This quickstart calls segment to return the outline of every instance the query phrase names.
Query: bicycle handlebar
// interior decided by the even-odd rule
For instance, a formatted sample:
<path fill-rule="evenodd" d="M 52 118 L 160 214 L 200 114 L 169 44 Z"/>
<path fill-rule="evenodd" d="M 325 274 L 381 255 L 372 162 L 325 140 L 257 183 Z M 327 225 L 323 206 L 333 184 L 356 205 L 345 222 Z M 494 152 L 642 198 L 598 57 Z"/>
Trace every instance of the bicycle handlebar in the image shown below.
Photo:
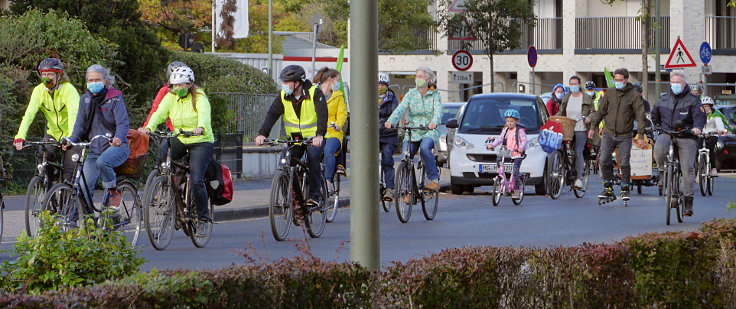
<path fill-rule="evenodd" d="M 278 144 L 294 145 L 297 144 L 311 144 L 312 140 L 316 137 L 309 137 L 309 138 L 301 140 L 278 139 L 268 139 L 264 140 L 264 144 L 267 144 L 271 146 L 274 146 Z"/>
<path fill-rule="evenodd" d="M 432 130 L 427 127 L 429 126 L 418 126 L 414 127 L 404 126 L 397 126 L 396 129 L 411 130 Z"/>
<path fill-rule="evenodd" d="M 671 130 L 668 130 L 658 126 L 656 126 L 652 129 L 655 131 L 669 135 L 675 137 L 685 135 L 694 135 L 691 128 L 687 128 L 680 130 L 675 131 Z"/>
<path fill-rule="evenodd" d="M 50 145 L 56 147 L 60 147 L 61 145 L 62 144 L 58 141 L 53 140 L 55 141 L 24 141 L 23 143 L 23 147 L 21 148 L 25 149 L 37 146 L 41 146 Z"/>
<path fill-rule="evenodd" d="M 103 135 L 99 135 L 95 136 L 88 142 L 81 142 L 75 143 L 68 139 L 64 138 L 61 144 L 63 144 L 61 145 L 67 144 L 72 146 L 85 147 L 85 148 L 90 146 L 95 139 L 102 138 L 108 140 L 106 141 L 111 141 L 113 137 L 112 136 L 112 135 L 108 133 L 109 134 Z"/>
<path fill-rule="evenodd" d="M 180 129 L 179 132 L 165 131 L 163 131 L 147 132 L 148 135 L 153 136 L 159 138 L 169 138 L 178 137 L 179 135 L 183 135 L 186 137 L 198 136 L 202 134 L 196 134 L 195 135 L 193 131 L 185 131 L 182 129 Z"/>

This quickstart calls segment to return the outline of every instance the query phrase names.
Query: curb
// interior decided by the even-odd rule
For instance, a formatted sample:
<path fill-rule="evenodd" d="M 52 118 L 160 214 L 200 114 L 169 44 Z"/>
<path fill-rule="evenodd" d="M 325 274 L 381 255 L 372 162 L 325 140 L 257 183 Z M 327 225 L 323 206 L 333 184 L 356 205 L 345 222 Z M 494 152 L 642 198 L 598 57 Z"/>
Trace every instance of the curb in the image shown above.
<path fill-rule="evenodd" d="M 215 208 L 214 216 L 216 220 L 220 222 L 225 221 L 232 221 L 237 220 L 259 218 L 268 217 L 268 205 L 259 205 L 245 208 L 225 209 L 219 210 Z M 349 197 L 339 200 L 338 204 L 338 208 L 345 208 L 349 206 Z"/>

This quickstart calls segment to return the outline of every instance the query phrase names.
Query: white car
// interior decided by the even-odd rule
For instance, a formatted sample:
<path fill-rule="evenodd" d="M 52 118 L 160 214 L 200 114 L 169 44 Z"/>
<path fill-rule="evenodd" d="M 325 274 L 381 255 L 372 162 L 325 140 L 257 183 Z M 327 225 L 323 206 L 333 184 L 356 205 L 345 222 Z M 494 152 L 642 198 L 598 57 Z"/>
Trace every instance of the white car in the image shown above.
<path fill-rule="evenodd" d="M 514 93 L 492 93 L 473 96 L 465 106 L 460 119 L 450 120 L 447 124 L 447 128 L 457 128 L 454 135 L 453 147 L 449 156 L 451 177 L 451 190 L 453 194 L 461 194 L 465 191 L 472 192 L 475 187 L 491 185 L 495 176 L 496 152 L 486 149 L 486 142 L 489 137 L 498 137 L 505 124 L 504 112 L 509 109 L 515 109 L 519 111 L 521 116 L 520 122 L 526 129 L 528 141 L 526 153 L 527 157 L 521 164 L 521 173 L 528 173 L 530 177 L 527 181 L 527 185 L 534 185 L 536 194 L 546 194 L 546 175 L 548 154 L 544 152 L 538 142 L 539 128 L 548 121 L 549 116 L 544 104 L 540 98 L 533 95 Z"/>

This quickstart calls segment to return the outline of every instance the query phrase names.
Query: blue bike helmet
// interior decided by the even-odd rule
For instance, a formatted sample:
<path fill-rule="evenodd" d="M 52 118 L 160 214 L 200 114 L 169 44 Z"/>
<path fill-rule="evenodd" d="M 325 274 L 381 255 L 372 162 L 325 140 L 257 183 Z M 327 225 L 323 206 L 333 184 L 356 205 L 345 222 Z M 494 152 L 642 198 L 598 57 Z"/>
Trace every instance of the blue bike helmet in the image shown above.
<path fill-rule="evenodd" d="M 504 114 L 505 119 L 507 117 L 516 118 L 514 119 L 520 120 L 520 114 L 517 110 L 513 109 L 508 109 Z"/>

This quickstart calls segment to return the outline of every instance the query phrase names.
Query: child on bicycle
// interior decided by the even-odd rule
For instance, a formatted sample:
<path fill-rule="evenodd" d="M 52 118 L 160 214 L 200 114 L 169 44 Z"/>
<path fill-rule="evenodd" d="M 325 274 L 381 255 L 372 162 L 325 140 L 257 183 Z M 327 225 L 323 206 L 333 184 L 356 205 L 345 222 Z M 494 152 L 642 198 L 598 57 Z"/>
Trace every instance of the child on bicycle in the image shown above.
<path fill-rule="evenodd" d="M 513 197 L 516 198 L 520 197 L 520 187 L 521 183 L 520 179 L 520 166 L 525 157 L 524 153 L 525 153 L 527 142 L 527 137 L 525 133 L 525 128 L 519 124 L 520 114 L 516 109 L 509 109 L 504 113 L 505 121 L 505 126 L 501 133 L 500 138 L 495 138 L 489 137 L 488 140 L 493 140 L 485 147 L 490 150 L 491 150 L 503 143 L 510 152 L 510 154 L 513 161 L 513 170 L 512 174 L 514 185 Z M 499 156 L 496 161 L 501 161 L 501 157 Z"/>

